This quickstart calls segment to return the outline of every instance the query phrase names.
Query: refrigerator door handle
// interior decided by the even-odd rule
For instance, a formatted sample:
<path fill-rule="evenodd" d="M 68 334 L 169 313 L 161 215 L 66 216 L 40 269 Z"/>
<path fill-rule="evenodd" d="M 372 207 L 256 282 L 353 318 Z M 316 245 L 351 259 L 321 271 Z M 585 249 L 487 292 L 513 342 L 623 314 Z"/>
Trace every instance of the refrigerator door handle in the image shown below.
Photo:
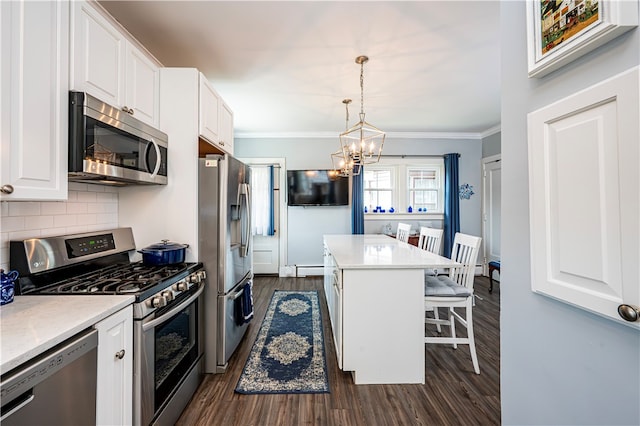
<path fill-rule="evenodd" d="M 251 214 L 250 191 L 250 186 L 247 182 L 240 185 L 240 189 L 238 193 L 238 197 L 243 196 L 244 200 L 246 214 L 242 216 L 241 235 L 241 257 L 247 257 L 249 253 L 249 245 L 251 229 Z"/>

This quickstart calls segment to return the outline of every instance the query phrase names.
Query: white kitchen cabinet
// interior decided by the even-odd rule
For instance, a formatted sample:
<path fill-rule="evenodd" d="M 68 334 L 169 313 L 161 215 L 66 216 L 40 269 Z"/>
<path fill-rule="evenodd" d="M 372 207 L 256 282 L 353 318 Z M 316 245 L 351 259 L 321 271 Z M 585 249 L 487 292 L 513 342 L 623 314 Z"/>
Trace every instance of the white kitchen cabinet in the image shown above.
<path fill-rule="evenodd" d="M 132 421 L 133 335 L 132 305 L 130 305 L 96 324 L 95 327 L 98 331 L 98 363 L 96 421 L 96 425 L 130 425 Z"/>
<path fill-rule="evenodd" d="M 0 130 L 2 145 L 1 200 L 65 200 L 67 196 L 68 91 L 69 37 L 69 2 L 0 2 L 1 36 L 1 78 L 0 89 L 1 95 Z"/>
<path fill-rule="evenodd" d="M 199 72 L 199 127 L 200 137 L 217 146 L 229 154 L 233 154 L 233 113 L 203 74 Z"/>
<path fill-rule="evenodd" d="M 144 122 L 155 127 L 159 124 L 159 64 L 146 52 L 138 47 L 122 28 L 108 18 L 108 14 L 100 9 L 97 4 L 81 1 L 73 2 L 71 35 L 73 42 L 71 48 L 71 89 L 86 92 L 113 106 L 118 107 Z"/>
<path fill-rule="evenodd" d="M 324 251 L 324 288 L 333 336 L 337 360 L 340 369 L 342 366 L 342 348 L 343 344 L 342 339 L 342 271 L 336 267 L 335 260 L 325 244 Z"/>
<path fill-rule="evenodd" d="M 233 113 L 230 107 L 220 98 L 221 105 L 219 110 L 220 116 L 219 125 L 220 123 L 220 145 L 229 153 L 233 154 L 234 141 L 233 136 Z"/>
<path fill-rule="evenodd" d="M 640 175 L 638 167 L 640 131 L 640 68 L 635 68 L 530 113 L 528 119 L 531 256 L 531 284 L 532 290 L 640 330 L 640 321 L 625 321 L 618 312 L 619 306 L 640 307 L 640 270 L 637 263 L 640 258 L 640 241 L 638 189 Z"/>

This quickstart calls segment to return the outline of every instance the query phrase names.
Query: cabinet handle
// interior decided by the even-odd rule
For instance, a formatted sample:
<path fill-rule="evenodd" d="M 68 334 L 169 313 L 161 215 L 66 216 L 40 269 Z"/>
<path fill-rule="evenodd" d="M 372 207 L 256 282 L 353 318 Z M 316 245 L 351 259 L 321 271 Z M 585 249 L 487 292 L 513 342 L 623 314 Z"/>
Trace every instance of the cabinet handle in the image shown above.
<path fill-rule="evenodd" d="M 117 352 L 116 351 L 115 357 L 118 359 L 123 359 L 125 355 L 125 350 L 123 349 Z"/>
<path fill-rule="evenodd" d="M 2 185 L 4 186 L 0 187 L 0 192 L 4 194 L 9 194 L 13 193 L 14 189 L 15 188 L 11 185 Z"/>
<path fill-rule="evenodd" d="M 631 305 L 625 304 L 621 304 L 618 308 L 618 312 L 621 317 L 626 321 L 633 322 L 637 321 L 640 317 L 640 308 Z"/>
<path fill-rule="evenodd" d="M 220 145 L 223 146 L 225 145 L 223 140 L 220 140 Z"/>
<path fill-rule="evenodd" d="M 127 113 L 129 113 L 129 108 L 127 106 L 123 106 L 122 108 L 122 112 L 123 111 Z"/>

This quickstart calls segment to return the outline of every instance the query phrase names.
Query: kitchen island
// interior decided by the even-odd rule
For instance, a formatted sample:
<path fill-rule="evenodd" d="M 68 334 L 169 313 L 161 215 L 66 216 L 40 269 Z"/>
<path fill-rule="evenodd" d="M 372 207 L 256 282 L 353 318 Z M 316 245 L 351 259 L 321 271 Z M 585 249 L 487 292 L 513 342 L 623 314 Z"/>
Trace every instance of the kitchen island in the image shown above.
<path fill-rule="evenodd" d="M 345 371 L 351 371 L 355 384 L 401 384 L 425 382 L 424 315 L 424 269 L 445 269 L 459 264 L 449 259 L 423 250 L 385 235 L 367 234 L 363 235 L 324 235 L 324 286 L 339 367 Z"/>

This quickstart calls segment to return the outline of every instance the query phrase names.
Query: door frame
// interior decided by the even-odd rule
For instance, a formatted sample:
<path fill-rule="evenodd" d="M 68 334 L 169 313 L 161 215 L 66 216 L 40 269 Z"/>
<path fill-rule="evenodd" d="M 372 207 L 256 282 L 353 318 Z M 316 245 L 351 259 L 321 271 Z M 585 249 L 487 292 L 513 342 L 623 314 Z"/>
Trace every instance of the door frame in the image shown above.
<path fill-rule="evenodd" d="M 497 154 L 483 158 L 482 159 L 482 252 L 483 256 L 482 263 L 482 276 L 488 276 L 488 243 L 489 239 L 487 235 L 489 231 L 487 224 L 487 212 L 490 200 L 489 197 L 490 192 L 487 186 L 487 165 L 498 162 L 501 163 L 501 159 L 501 154 Z M 501 170 L 501 164 L 500 165 Z"/>
<path fill-rule="evenodd" d="M 285 276 L 283 271 L 286 270 L 286 262 L 283 260 L 287 259 L 287 247 L 286 242 L 288 237 L 287 224 L 286 188 L 286 159 L 282 157 L 266 157 L 262 158 L 256 157 L 244 157 L 238 159 L 249 166 L 256 165 L 279 165 L 279 171 L 278 176 L 280 181 L 277 182 L 279 211 L 277 227 L 278 239 L 278 247 L 279 253 L 278 266 L 279 276 Z"/>

